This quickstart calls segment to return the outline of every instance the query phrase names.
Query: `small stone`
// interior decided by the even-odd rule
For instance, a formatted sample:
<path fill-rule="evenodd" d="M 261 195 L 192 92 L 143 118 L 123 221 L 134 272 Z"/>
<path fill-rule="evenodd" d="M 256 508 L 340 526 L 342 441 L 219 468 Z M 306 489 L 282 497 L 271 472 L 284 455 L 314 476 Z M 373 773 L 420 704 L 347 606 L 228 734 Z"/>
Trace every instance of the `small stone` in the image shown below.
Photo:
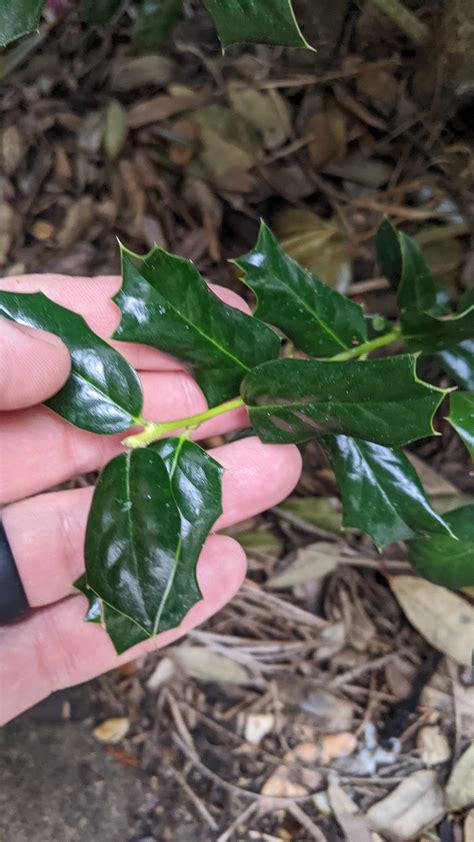
<path fill-rule="evenodd" d="M 450 747 L 447 738 L 442 732 L 439 726 L 424 726 L 419 731 L 417 735 L 417 746 L 420 751 L 421 759 L 426 766 L 431 767 L 447 761 L 451 755 Z"/>
<path fill-rule="evenodd" d="M 106 720 L 96 727 L 93 732 L 95 737 L 101 742 L 109 744 L 114 744 L 120 742 L 128 732 L 130 724 L 129 719 L 125 717 L 114 717 Z"/>
<path fill-rule="evenodd" d="M 249 714 L 246 719 L 244 734 L 246 741 L 254 745 L 259 745 L 262 740 L 266 736 L 273 730 L 275 723 L 275 718 L 273 714 Z"/>
<path fill-rule="evenodd" d="M 35 238 L 40 241 L 47 241 L 54 235 L 55 231 L 55 227 L 49 222 L 45 220 L 38 220 L 33 224 L 32 229 L 32 233 Z"/>

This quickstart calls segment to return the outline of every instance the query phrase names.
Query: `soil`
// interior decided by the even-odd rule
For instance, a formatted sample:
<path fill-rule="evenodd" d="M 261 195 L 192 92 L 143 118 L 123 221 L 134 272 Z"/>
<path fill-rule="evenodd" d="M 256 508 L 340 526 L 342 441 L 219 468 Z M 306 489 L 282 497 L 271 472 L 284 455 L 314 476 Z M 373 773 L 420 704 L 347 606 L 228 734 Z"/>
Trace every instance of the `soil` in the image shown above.
<path fill-rule="evenodd" d="M 371 312 L 394 316 L 394 299 L 374 263 L 372 240 L 383 212 L 422 241 L 437 277 L 455 301 L 473 285 L 473 239 L 472 65 L 453 45 L 466 36 L 467 18 L 440 12 L 437 1 L 409 4 L 429 36 L 421 46 L 374 5 L 332 0 L 331 19 L 301 3 L 307 36 L 322 46 L 317 53 L 264 48 L 232 49 L 222 56 L 209 17 L 189 2 L 168 51 L 137 59 L 127 10 L 102 30 L 86 26 L 74 8 L 60 9 L 41 43 L 21 56 L 14 46 L 0 65 L 0 269 L 6 275 L 45 271 L 78 275 L 118 273 L 117 236 L 138 253 L 157 243 L 196 262 L 203 276 L 243 292 L 228 258 L 244 253 L 254 244 L 260 216 L 269 221 L 292 253 Z M 409 624 L 389 583 L 391 575 L 410 572 L 403 544 L 386 548 L 381 559 L 368 537 L 339 533 L 340 510 L 334 478 L 316 445 L 305 450 L 303 475 L 290 503 L 230 530 L 249 552 L 249 576 L 239 596 L 219 614 L 176 648 L 134 662 L 87 685 L 57 694 L 5 727 L 0 734 L 0 842 L 222 842 L 391 839 L 390 830 L 373 837 L 367 811 L 411 775 L 434 768 L 430 792 L 434 800 L 473 734 L 473 678 L 445 652 L 431 648 L 429 630 Z M 474 480 L 463 444 L 440 415 L 442 437 L 412 447 L 433 499 L 442 507 L 457 505 L 474 493 Z M 442 795 L 439 813 L 409 838 L 468 841 L 466 810 L 450 814 Z M 309 545 L 315 565 L 332 553 L 339 556 L 332 569 L 276 590 L 271 583 Z M 102 743 L 94 734 L 95 726 L 117 716 L 128 720 L 126 734 L 116 743 Z M 426 725 L 438 731 L 445 750 L 433 763 L 419 733 Z M 444 386 L 451 383 L 435 363 L 429 363 L 430 380 Z M 217 681 L 223 666 L 217 659 L 225 658 L 227 681 Z"/>

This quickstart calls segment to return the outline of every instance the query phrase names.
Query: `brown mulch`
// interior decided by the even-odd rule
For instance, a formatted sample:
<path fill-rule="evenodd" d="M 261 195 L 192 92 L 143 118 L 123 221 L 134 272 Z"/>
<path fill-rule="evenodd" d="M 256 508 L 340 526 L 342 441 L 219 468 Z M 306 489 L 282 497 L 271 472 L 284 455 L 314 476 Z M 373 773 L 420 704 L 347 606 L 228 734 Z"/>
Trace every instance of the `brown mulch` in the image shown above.
<path fill-rule="evenodd" d="M 73 9 L 58 21 L 43 44 L 3 80 L 0 95 L 0 268 L 3 274 L 50 272 L 83 275 L 119 272 L 117 236 L 135 251 L 147 251 L 155 242 L 194 261 L 205 276 L 243 292 L 227 260 L 253 246 L 261 216 L 277 227 L 299 255 L 312 230 L 305 260 L 319 260 L 322 230 L 332 242 L 325 264 L 339 286 L 369 311 L 394 316 L 394 302 L 374 263 L 372 240 L 383 212 L 422 241 L 438 279 L 455 299 L 472 285 L 473 176 L 471 70 L 462 56 L 453 57 L 458 22 L 437 15 L 437 2 L 425 2 L 419 14 L 436 41 L 416 49 L 407 36 L 368 2 L 361 11 L 344 0 L 333 1 L 330 22 L 315 12 L 309 24 L 322 45 L 317 54 L 265 48 L 233 49 L 222 55 L 208 17 L 187 4 L 189 16 L 178 28 L 171 52 L 139 61 L 130 44 L 130 20 L 125 12 L 105 31 L 86 29 Z M 410 775 L 433 769 L 432 791 L 444 786 L 454 763 L 473 737 L 471 676 L 451 658 L 433 649 L 407 620 L 387 582 L 392 574 L 408 572 L 403 546 L 387 547 L 381 561 L 369 539 L 356 534 L 341 537 L 310 501 L 331 501 L 339 518 L 335 480 L 316 446 L 305 451 L 304 473 L 289 508 L 281 507 L 231 530 L 250 554 L 249 580 L 234 601 L 181 645 L 94 682 L 94 723 L 115 716 L 128 717 L 130 730 L 118 745 L 104 748 L 116 763 L 130 767 L 147 782 L 148 797 L 129 820 L 129 842 L 272 840 L 377 840 L 367 825 L 367 811 Z M 429 479 L 430 494 L 444 506 L 457 505 L 460 494 L 474 494 L 474 483 L 464 446 L 441 417 L 442 437 L 415 446 L 416 456 L 436 472 Z M 331 572 L 277 589 L 271 583 L 303 550 L 320 544 L 342 556 Z M 466 811 L 453 814 L 443 806 L 433 836 L 417 832 L 418 839 L 462 840 Z M 434 756 L 430 738 L 435 730 L 446 753 Z M 431 373 L 436 382 L 447 386 L 447 380 L 434 365 Z M 290 223 L 283 213 L 290 209 L 302 214 Z"/>

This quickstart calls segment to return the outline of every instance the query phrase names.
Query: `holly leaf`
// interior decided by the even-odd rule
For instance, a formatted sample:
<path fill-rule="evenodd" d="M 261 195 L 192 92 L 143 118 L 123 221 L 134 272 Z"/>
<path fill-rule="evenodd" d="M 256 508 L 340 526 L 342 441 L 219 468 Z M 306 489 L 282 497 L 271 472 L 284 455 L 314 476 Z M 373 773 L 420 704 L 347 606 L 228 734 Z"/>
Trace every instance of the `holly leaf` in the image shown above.
<path fill-rule="evenodd" d="M 257 297 L 257 305 L 255 313 L 258 317 L 282 330 L 295 344 L 299 349 L 313 356 L 331 356 L 360 344 L 366 340 L 366 326 L 363 312 L 361 307 L 320 281 L 313 273 L 296 263 L 282 248 L 270 229 L 262 222 L 256 245 L 250 252 L 232 262 L 245 272 L 244 282 L 250 287 Z"/>
<path fill-rule="evenodd" d="M 474 458 L 474 393 L 469 393 L 457 391 L 451 394 L 450 399 L 450 412 L 448 420 L 461 437 L 473 460 Z"/>
<path fill-rule="evenodd" d="M 321 442 L 328 456 L 341 492 L 343 504 L 343 527 L 364 531 L 370 535 L 379 548 L 396 541 L 409 539 L 417 535 L 430 533 L 453 536 L 444 519 L 432 509 L 416 471 L 402 451 L 354 438 L 339 435 L 322 437 Z"/>
<path fill-rule="evenodd" d="M 222 512 L 222 478 L 224 469 L 198 445 L 184 438 L 167 438 L 154 443 L 151 447 L 163 460 L 170 477 L 173 495 L 181 517 L 179 564 L 176 569 L 172 587 L 160 618 L 159 632 L 174 627 L 182 621 L 192 606 L 202 598 L 196 576 L 196 565 L 204 543 L 216 521 Z"/>
<path fill-rule="evenodd" d="M 193 605 L 203 598 L 196 579 L 196 565 L 206 538 L 222 511 L 221 479 L 224 469 L 196 444 L 182 437 L 164 439 L 152 445 L 145 451 L 139 450 L 116 457 L 114 464 L 122 457 L 132 457 L 128 497 L 124 503 L 123 471 L 130 471 L 123 462 L 113 467 L 100 492 L 101 477 L 93 502 L 87 533 L 91 538 L 91 552 L 98 565 L 102 565 L 100 553 L 106 553 L 108 546 L 121 545 L 120 575 L 126 592 L 132 579 L 134 590 L 150 577 L 147 565 L 155 566 L 159 547 L 159 535 L 151 522 L 144 531 L 145 517 L 154 518 L 156 528 L 158 518 L 164 519 L 157 511 L 157 505 L 166 505 L 157 493 L 152 501 L 148 487 L 142 493 L 139 486 L 141 471 L 145 482 L 162 483 L 164 466 L 170 485 L 164 492 L 175 505 L 179 513 L 179 528 L 173 565 L 168 562 L 155 570 L 156 583 L 146 587 L 152 607 L 148 613 L 155 617 L 156 630 L 150 633 L 150 625 L 143 622 L 143 616 L 124 613 L 125 602 L 111 604 L 110 593 L 117 590 L 117 568 L 112 564 L 106 600 L 102 585 L 100 594 L 105 602 L 99 599 L 87 565 L 87 577 L 76 582 L 75 586 L 89 597 L 90 605 L 86 620 L 102 622 L 119 654 L 144 639 L 179 625 Z M 134 453 L 151 454 L 151 465 L 160 464 L 161 475 L 151 479 L 149 466 L 142 456 L 137 466 Z M 110 534 L 101 537 L 100 531 L 106 520 Z M 121 489 L 114 499 L 111 489 L 116 481 Z M 122 514 L 130 521 L 124 524 L 116 509 L 125 508 Z M 148 559 L 143 554 L 143 543 L 147 544 Z M 143 494 L 146 513 L 141 512 Z M 88 556 L 86 536 L 86 565 Z M 151 532 L 151 544 L 147 543 Z M 165 521 L 168 512 L 164 509 Z"/>
<path fill-rule="evenodd" d="M 397 292 L 397 300 L 401 313 L 408 311 L 425 312 L 436 306 L 436 289 L 431 271 L 420 247 L 414 239 L 399 231 L 390 223 L 388 219 L 384 219 L 378 230 L 375 241 L 376 254 L 379 267 Z"/>
<path fill-rule="evenodd" d="M 407 312 L 401 315 L 401 325 L 403 337 L 408 348 L 412 350 L 420 350 L 426 353 L 436 353 L 473 339 L 474 335 L 474 305 L 463 312 L 437 316 L 427 313 Z"/>
<path fill-rule="evenodd" d="M 450 537 L 440 535 L 414 539 L 407 542 L 409 559 L 416 572 L 436 584 L 452 588 L 457 588 L 474 586 L 474 505 L 470 504 L 453 510 L 444 514 L 444 519 L 458 540 Z"/>
<path fill-rule="evenodd" d="M 29 33 L 38 28 L 41 12 L 44 5 L 44 0 L 4 0 L 0 4 L 0 47 L 4 47 L 21 36 Z"/>
<path fill-rule="evenodd" d="M 151 449 L 139 449 L 121 454 L 109 462 L 102 472 L 94 494 L 86 531 L 85 548 L 86 575 L 88 587 L 109 606 L 136 623 L 151 637 L 157 633 L 179 559 L 180 539 L 180 515 L 173 496 L 168 473 L 161 457 Z"/>
<path fill-rule="evenodd" d="M 437 353 L 437 360 L 445 371 L 461 386 L 468 391 L 474 392 L 474 338 L 463 341 L 453 347 L 445 349 Z"/>
<path fill-rule="evenodd" d="M 309 47 L 298 25 L 290 0 L 204 0 L 205 5 L 212 17 L 216 26 L 223 50 L 234 44 L 247 43 L 268 44 L 289 47 Z"/>
<path fill-rule="evenodd" d="M 122 286 L 114 299 L 122 313 L 121 322 L 114 335 L 115 339 L 147 344 L 169 353 L 193 366 L 194 375 L 211 407 L 238 395 L 240 383 L 247 372 L 261 361 L 278 357 L 280 341 L 276 334 L 260 321 L 224 303 L 213 294 L 190 261 L 169 254 L 157 246 L 143 258 L 133 255 L 122 247 Z"/>
<path fill-rule="evenodd" d="M 75 588 L 85 595 L 89 603 L 88 610 L 84 618 L 85 621 L 101 625 L 108 634 L 118 654 L 119 654 L 149 638 L 147 632 L 129 618 L 122 615 L 106 604 L 88 587 L 85 573 L 74 584 Z"/>
<path fill-rule="evenodd" d="M 24 293 L 0 292 L 0 315 L 18 323 L 46 330 L 60 337 L 68 348 L 71 358 L 71 374 L 62 389 L 46 402 L 47 406 L 68 421 L 76 426 L 94 433 L 108 434 L 126 430 L 137 424 L 142 408 L 143 395 L 140 380 L 136 372 L 122 356 L 92 331 L 81 316 L 56 304 L 41 293 Z"/>
<path fill-rule="evenodd" d="M 242 385 L 242 397 L 248 408 L 251 422 L 262 441 L 278 443 L 305 442 L 317 435 L 326 433 L 352 436 L 390 447 L 396 447 L 435 433 L 431 418 L 447 392 L 419 380 L 416 373 L 416 357 L 410 354 L 381 359 L 343 362 L 285 359 L 264 363 L 248 374 Z"/>

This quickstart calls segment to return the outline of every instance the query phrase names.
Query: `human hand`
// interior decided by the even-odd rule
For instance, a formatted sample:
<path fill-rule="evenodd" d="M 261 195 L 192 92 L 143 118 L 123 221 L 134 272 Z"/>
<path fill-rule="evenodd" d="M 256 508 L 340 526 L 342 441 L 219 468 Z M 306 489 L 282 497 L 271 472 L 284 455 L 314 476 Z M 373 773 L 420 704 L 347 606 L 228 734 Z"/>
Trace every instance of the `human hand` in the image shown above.
<path fill-rule="evenodd" d="M 72 582 L 84 571 L 83 546 L 86 521 L 94 489 L 87 487 L 41 493 L 53 486 L 100 467 L 121 449 L 123 435 L 97 436 L 73 427 L 40 403 L 59 390 L 67 378 L 70 364 L 67 349 L 57 337 L 0 319 L 0 503 L 3 523 L 32 612 L 24 619 L 0 628 L 0 725 L 55 690 L 85 681 L 155 647 L 150 640 L 117 657 L 108 636 L 97 626 L 82 622 L 88 601 L 73 591 Z M 300 476 L 300 454 L 294 445 L 263 445 L 256 437 L 250 437 L 210 450 L 212 456 L 224 466 L 223 491 L 223 513 L 214 528 L 222 529 L 277 504 L 289 494 Z M 158 422 L 195 414 L 206 409 L 204 396 L 191 376 L 175 360 L 149 347 L 111 342 L 138 369 L 144 388 L 144 416 Z M 47 275 L 34 275 L 0 280 L 0 289 L 19 292 L 43 291 L 50 299 L 81 314 L 96 333 L 108 339 L 119 323 L 119 311 L 111 300 L 121 284 L 119 277 L 81 278 Z M 157 637 L 158 646 L 169 644 L 222 608 L 235 594 L 243 580 L 246 567 L 244 551 L 236 541 L 225 535 L 210 535 L 198 561 L 198 579 L 204 598 L 192 608 L 180 626 Z M 197 438 L 221 434 L 247 425 L 245 410 L 239 408 L 204 424 L 196 433 Z M 214 286 L 214 291 L 227 303 L 247 311 L 245 302 L 229 290 Z"/>

